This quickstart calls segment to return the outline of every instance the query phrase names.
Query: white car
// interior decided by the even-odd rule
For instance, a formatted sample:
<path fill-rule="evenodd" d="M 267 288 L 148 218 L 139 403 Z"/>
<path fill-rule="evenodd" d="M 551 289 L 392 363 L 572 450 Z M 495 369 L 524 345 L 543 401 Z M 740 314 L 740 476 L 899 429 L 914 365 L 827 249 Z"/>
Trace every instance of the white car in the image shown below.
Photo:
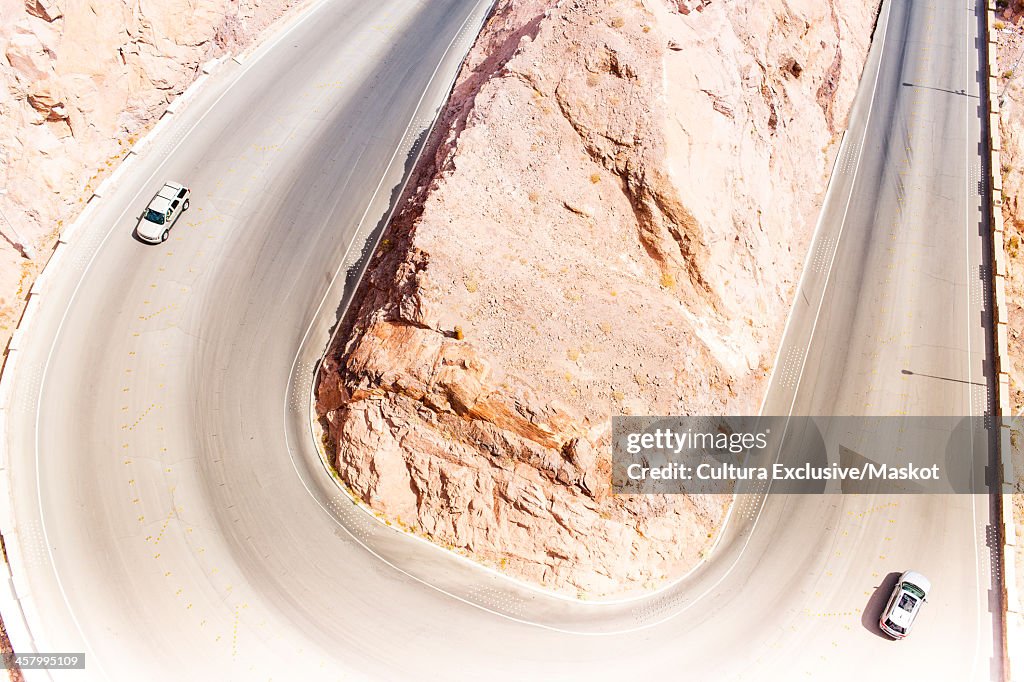
<path fill-rule="evenodd" d="M 167 182 L 152 200 L 144 213 L 140 218 L 135 232 L 141 240 L 154 244 L 162 242 L 168 238 L 170 230 L 181 214 L 189 208 L 190 189 L 181 184 L 176 182 Z"/>
<path fill-rule="evenodd" d="M 879 625 L 882 631 L 895 639 L 902 639 L 908 634 L 922 605 L 926 601 L 931 589 L 930 581 L 917 571 L 907 571 L 901 575 L 888 602 L 879 619 Z"/>

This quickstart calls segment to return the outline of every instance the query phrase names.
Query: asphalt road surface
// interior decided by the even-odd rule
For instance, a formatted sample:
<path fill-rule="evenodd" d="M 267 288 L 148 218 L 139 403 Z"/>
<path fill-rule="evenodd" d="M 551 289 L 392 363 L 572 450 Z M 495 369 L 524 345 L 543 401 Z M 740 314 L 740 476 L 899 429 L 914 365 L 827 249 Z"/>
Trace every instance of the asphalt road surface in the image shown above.
<path fill-rule="evenodd" d="M 13 643 L 20 649 L 86 652 L 87 672 L 54 673 L 56 679 L 560 680 L 651 679 L 725 680 L 866 679 L 901 671 L 912 680 L 986 680 L 998 678 L 998 587 L 987 541 L 993 510 L 988 496 L 741 496 L 712 561 L 681 582 L 642 600 L 583 604 L 541 594 L 382 526 L 349 503 L 322 468 L 310 434 L 309 399 L 313 368 L 325 346 L 358 244 L 356 228 L 376 225 L 404 174 L 410 144 L 428 124 L 488 7 L 460 0 L 356 2 L 337 0 L 314 6 L 246 60 L 221 68 L 102 199 L 50 278 L 10 379 L 7 445 L 15 530 L 3 529 L 33 641 Z M 764 409 L 769 414 L 983 415 L 990 408 L 992 379 L 985 264 L 979 83 L 980 3 L 896 0 L 886 3 Z M 912 637 L 897 644 L 880 636 L 874 622 L 893 575 L 910 567 L 928 574 L 935 588 Z M 191 207 L 161 246 L 146 246 L 131 238 L 135 218 L 165 179 L 180 179 L 192 188 Z"/>

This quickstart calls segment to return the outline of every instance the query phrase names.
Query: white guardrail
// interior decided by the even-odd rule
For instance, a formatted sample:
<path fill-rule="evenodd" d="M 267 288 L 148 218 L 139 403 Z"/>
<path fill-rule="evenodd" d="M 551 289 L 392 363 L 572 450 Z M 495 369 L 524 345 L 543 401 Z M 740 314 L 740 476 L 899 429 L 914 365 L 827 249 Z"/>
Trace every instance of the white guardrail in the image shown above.
<path fill-rule="evenodd" d="M 998 442 L 1000 467 L 1002 543 L 1000 554 L 1003 589 L 1003 640 L 1004 676 L 1008 682 L 1024 682 L 1024 633 L 1021 626 L 1023 612 L 1016 577 L 1016 554 L 1017 536 L 1013 513 L 1013 494 L 1016 482 L 1012 456 L 1010 425 L 1005 419 L 1012 416 L 1009 373 L 1008 328 L 1008 310 L 1005 291 L 1006 255 L 1004 248 L 1004 222 L 1002 214 L 1001 141 L 999 103 L 995 95 L 998 91 L 998 76 L 996 58 L 995 0 L 986 0 L 986 62 L 988 66 L 987 90 L 989 103 L 988 118 L 989 130 L 990 202 L 993 263 L 992 274 L 992 299 L 995 328 L 997 383 L 997 420 L 1000 425 Z"/>

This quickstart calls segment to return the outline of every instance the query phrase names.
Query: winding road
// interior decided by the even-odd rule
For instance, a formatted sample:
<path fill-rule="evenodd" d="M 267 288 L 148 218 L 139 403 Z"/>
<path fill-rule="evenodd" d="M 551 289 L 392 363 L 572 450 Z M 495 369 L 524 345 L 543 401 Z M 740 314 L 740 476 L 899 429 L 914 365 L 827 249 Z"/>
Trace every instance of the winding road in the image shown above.
<path fill-rule="evenodd" d="M 57 680 L 623 680 L 861 680 L 904 669 L 912 680 L 1000 680 L 998 583 L 989 543 L 994 504 L 988 496 L 742 495 L 712 559 L 682 581 L 641 600 L 586 604 L 540 593 L 382 525 L 348 502 L 319 462 L 308 415 L 313 375 L 366 238 L 380 222 L 490 5 L 470 0 L 331 0 L 309 7 L 245 60 L 223 64 L 100 200 L 50 273 L 5 384 L 6 472 L 12 490 L 11 517 L 3 531 L 31 641 L 12 631 L 16 650 L 86 652 L 87 670 L 51 674 Z M 983 189 L 982 5 L 975 0 L 886 0 L 764 407 L 765 414 L 981 415 L 991 410 L 992 364 Z M 874 620 L 895 571 L 925 571 L 935 588 L 912 637 L 898 644 L 879 636 Z M 160 247 L 145 246 L 130 236 L 136 216 L 165 179 L 181 180 L 192 188 L 191 208 Z"/>

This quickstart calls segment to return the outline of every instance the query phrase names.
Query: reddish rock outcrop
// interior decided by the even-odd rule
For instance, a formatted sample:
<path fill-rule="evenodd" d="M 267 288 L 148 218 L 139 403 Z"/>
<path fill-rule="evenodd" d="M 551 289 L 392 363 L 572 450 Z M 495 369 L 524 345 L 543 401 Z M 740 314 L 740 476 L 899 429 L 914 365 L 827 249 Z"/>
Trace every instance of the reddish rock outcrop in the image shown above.
<path fill-rule="evenodd" d="M 842 129 L 868 48 L 878 4 L 810 1 L 748 3 L 503 0 L 470 54 L 451 99 L 343 324 L 322 372 L 318 406 L 336 468 L 353 493 L 382 515 L 442 545 L 552 589 L 595 596 L 644 589 L 681 574 L 706 552 L 724 518 L 729 500 L 714 496 L 616 497 L 609 489 L 611 414 L 756 413 L 825 186 L 837 131 Z"/>

